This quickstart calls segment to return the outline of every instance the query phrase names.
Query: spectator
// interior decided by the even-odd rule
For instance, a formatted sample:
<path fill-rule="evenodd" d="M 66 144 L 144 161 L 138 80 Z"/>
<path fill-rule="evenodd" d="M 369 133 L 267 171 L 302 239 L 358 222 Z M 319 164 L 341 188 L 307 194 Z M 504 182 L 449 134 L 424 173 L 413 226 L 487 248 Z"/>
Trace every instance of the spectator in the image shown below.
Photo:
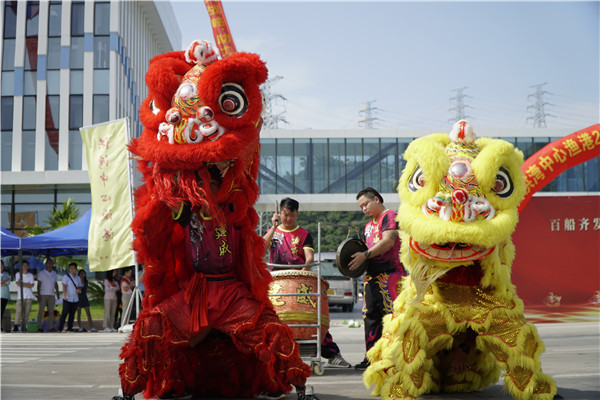
<path fill-rule="evenodd" d="M 33 288 L 35 284 L 35 280 L 33 274 L 29 273 L 29 262 L 25 259 L 22 263 L 23 278 L 21 283 L 21 273 L 17 272 L 15 276 L 15 281 L 18 287 L 17 294 L 16 312 L 14 330 L 15 331 L 27 332 L 27 323 L 32 304 L 34 297 L 33 292 Z M 23 290 L 24 308 L 24 315 L 22 315 L 22 311 L 21 286 Z M 20 325 L 24 319 L 25 325 L 20 327 Z"/>
<path fill-rule="evenodd" d="M 122 318 L 125 318 L 126 311 L 131 300 L 133 291 L 134 284 L 132 280 L 133 276 L 133 272 L 132 268 L 126 268 L 123 276 L 120 283 L 121 294 L 122 296 Z M 122 325 L 130 323 L 128 321 L 122 321 Z M 134 310 L 131 311 L 130 318 L 134 311 Z"/>
<path fill-rule="evenodd" d="M 103 324 L 104 332 L 114 332 L 118 331 L 114 328 L 115 320 L 115 316 L 118 302 L 117 298 L 117 294 L 119 290 L 119 285 L 115 282 L 116 270 L 106 271 L 106 276 L 104 282 L 104 320 Z"/>
<path fill-rule="evenodd" d="M 1 327 L 4 317 L 4 313 L 8 302 L 10 298 L 9 286 L 10 282 L 10 275 L 6 270 L 5 272 L 5 267 L 4 262 L 0 260 L 1 264 L 0 278 L 1 284 L 1 303 L 0 324 Z M 8 329 L 10 331 L 10 323 Z"/>
<path fill-rule="evenodd" d="M 63 331 L 64 324 L 68 315 L 67 330 L 69 332 L 73 332 L 73 328 L 75 313 L 76 312 L 79 300 L 79 294 L 81 291 L 81 281 L 77 273 L 77 264 L 73 262 L 69 264 L 69 273 L 64 276 L 62 280 L 63 292 L 63 307 L 59 322 L 58 333 Z"/>
<path fill-rule="evenodd" d="M 290 198 L 286 198 L 280 201 L 280 213 L 275 213 L 272 218 L 272 227 L 263 237 L 270 251 L 269 263 L 276 264 L 298 265 L 307 264 L 302 270 L 310 270 L 314 261 L 314 257 L 313 238 L 309 232 L 297 224 L 299 205 L 298 201 Z M 351 364 L 342 357 L 340 349 L 334 341 L 328 329 L 321 345 L 321 356 L 329 361 L 325 367 L 336 368 L 350 368 Z"/>
<path fill-rule="evenodd" d="M 57 275 L 54 269 L 54 263 L 51 258 L 47 258 L 45 262 L 46 268 L 38 273 L 38 285 L 37 289 L 39 305 L 39 310 L 37 320 L 38 328 L 38 332 L 44 332 L 44 322 L 43 315 L 46 308 L 48 312 L 48 327 L 50 332 L 55 332 L 54 323 L 54 314 L 55 298 L 60 299 L 59 289 L 57 281 Z"/>
<path fill-rule="evenodd" d="M 382 195 L 373 188 L 367 187 L 359 192 L 356 197 L 359 206 L 365 214 L 372 219 L 366 224 L 364 230 L 368 251 L 358 252 L 352 255 L 352 260 L 349 264 L 349 269 L 353 270 L 358 268 L 368 259 L 370 260 L 364 279 L 363 314 L 366 351 L 370 349 L 381 336 L 384 316 L 393 312 L 393 302 L 398 291 L 390 287 L 397 284 L 399 279 L 407 274 L 399 258 L 399 254 L 401 242 L 398 233 L 398 225 L 396 221 L 397 212 L 384 208 Z M 363 371 L 369 366 L 369 362 L 365 355 L 364 361 L 354 366 L 356 370 Z"/>
<path fill-rule="evenodd" d="M 77 319 L 79 328 L 79 332 L 86 332 L 85 328 L 82 327 L 81 318 L 81 312 L 82 308 L 85 309 L 88 319 L 90 330 L 90 332 L 97 332 L 93 324 L 93 321 L 91 317 L 90 306 L 89 300 L 87 296 L 88 282 L 86 272 L 84 269 L 79 270 L 78 275 L 82 284 L 81 291 L 79 295 L 79 301 L 77 309 Z"/>

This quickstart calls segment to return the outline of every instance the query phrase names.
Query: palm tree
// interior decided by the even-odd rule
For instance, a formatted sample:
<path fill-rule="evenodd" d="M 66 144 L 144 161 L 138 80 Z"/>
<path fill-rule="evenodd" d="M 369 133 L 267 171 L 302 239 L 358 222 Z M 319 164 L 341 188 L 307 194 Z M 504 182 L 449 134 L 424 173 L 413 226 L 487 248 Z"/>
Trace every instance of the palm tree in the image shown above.
<path fill-rule="evenodd" d="M 31 227 L 26 227 L 27 236 L 33 236 L 53 230 L 71 224 L 79 219 L 79 209 L 73 201 L 70 197 L 62 203 L 62 211 L 55 207 L 46 221 L 46 226 L 41 226 L 37 224 Z"/>

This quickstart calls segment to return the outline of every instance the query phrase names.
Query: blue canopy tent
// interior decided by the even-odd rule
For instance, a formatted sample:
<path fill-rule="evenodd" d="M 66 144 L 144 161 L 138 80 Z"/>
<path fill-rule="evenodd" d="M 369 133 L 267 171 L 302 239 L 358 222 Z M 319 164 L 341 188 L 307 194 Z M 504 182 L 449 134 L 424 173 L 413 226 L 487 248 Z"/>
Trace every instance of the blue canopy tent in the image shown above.
<path fill-rule="evenodd" d="M 80 219 L 75 222 L 49 232 L 30 237 L 23 238 L 21 241 L 21 248 L 24 253 L 38 254 L 42 254 L 49 257 L 64 255 L 76 255 L 87 254 L 88 244 L 88 233 L 90 224 L 91 210 L 88 210 Z"/>
<path fill-rule="evenodd" d="M 17 255 L 19 250 L 21 247 L 21 238 L 15 235 L 9 231 L 2 227 L 0 227 L 1 232 L 0 239 L 0 248 L 2 256 Z"/>

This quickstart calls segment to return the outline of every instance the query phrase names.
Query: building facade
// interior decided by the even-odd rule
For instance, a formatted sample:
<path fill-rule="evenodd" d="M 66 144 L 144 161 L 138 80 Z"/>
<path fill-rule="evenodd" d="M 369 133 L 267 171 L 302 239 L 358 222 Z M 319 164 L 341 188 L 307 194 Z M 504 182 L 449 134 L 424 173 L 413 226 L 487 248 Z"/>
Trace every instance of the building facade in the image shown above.
<path fill-rule="evenodd" d="M 165 1 L 3 1 L 0 11 L 2 41 L 0 50 L 1 76 L 1 103 L 0 162 L 2 190 L 2 225 L 21 235 L 24 226 L 44 223 L 54 206 L 59 205 L 69 197 L 73 198 L 83 213 L 92 206 L 87 169 L 79 128 L 125 117 L 129 118 L 131 133 L 135 136 L 142 132 L 137 109 L 147 93 L 144 78 L 149 59 L 158 54 L 181 49 L 181 35 L 170 4 Z"/>
<path fill-rule="evenodd" d="M 399 200 L 396 191 L 397 183 L 405 164 L 402 155 L 409 143 L 416 138 L 437 132 L 419 129 L 411 130 L 356 130 L 314 130 L 263 130 L 261 134 L 261 161 L 259 179 L 261 197 L 257 205 L 258 211 L 273 212 L 274 202 L 290 195 L 300 201 L 305 211 L 358 211 L 355 194 L 368 185 L 380 191 L 389 208 L 397 208 Z M 479 129 L 474 122 L 474 129 L 479 137 L 491 137 L 507 140 L 520 149 L 526 159 L 549 143 L 586 127 L 577 127 L 572 130 L 531 128 L 527 129 Z M 547 193 L 571 194 L 600 192 L 600 163 L 597 157 L 564 172 L 542 190 L 541 196 Z M 444 132 L 450 131 L 450 124 Z"/>

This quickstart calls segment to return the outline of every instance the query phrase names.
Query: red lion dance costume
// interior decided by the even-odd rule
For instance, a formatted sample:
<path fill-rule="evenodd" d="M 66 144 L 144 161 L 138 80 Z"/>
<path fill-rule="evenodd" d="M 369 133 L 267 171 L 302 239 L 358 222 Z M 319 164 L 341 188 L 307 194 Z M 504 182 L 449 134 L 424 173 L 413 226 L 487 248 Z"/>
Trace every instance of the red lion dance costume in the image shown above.
<path fill-rule="evenodd" d="M 135 236 L 134 247 L 145 268 L 143 309 L 121 354 L 123 361 L 119 369 L 124 399 L 130 399 L 142 390 L 145 397 L 174 398 L 180 396 L 205 397 L 209 396 L 252 397 L 268 392 L 287 393 L 295 384 L 300 399 L 317 397 L 304 394 L 304 384 L 311 371 L 302 361 L 290 328 L 278 320 L 267 294 L 271 277 L 263 260 L 265 245 L 254 229 L 258 220 L 254 205 L 259 193 L 256 182 L 259 166 L 259 134 L 261 123 L 262 99 L 259 87 L 267 78 L 267 68 L 256 54 L 237 53 L 220 60 L 206 41 L 194 41 L 187 50 L 160 55 L 152 58 L 146 77 L 149 92 L 141 107 L 140 116 L 145 128 L 141 136 L 131 142 L 130 149 L 137 157 L 145 183 L 136 191 L 136 212 L 132 226 Z"/>

